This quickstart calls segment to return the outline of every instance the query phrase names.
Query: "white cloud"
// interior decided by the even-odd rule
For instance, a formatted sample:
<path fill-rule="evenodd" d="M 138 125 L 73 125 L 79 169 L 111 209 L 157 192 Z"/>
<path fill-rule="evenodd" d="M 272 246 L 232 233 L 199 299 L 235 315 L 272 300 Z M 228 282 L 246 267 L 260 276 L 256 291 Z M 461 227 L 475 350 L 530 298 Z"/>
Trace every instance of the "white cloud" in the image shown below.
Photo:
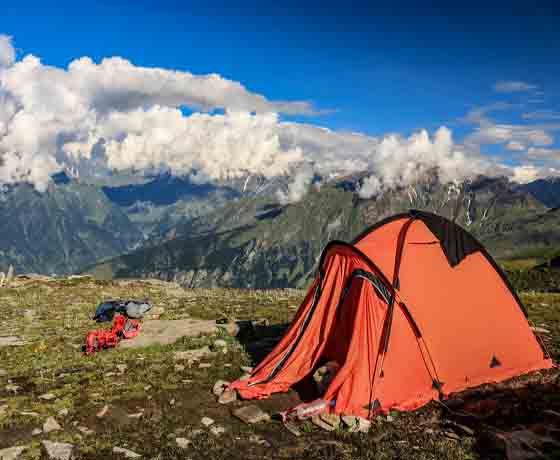
<path fill-rule="evenodd" d="M 540 148 L 531 147 L 527 151 L 527 157 L 535 159 L 550 160 L 556 161 L 560 160 L 560 149 Z"/>
<path fill-rule="evenodd" d="M 499 81 L 493 85 L 493 89 L 498 92 L 506 93 L 517 92 L 526 92 L 536 90 L 538 86 L 521 81 Z"/>
<path fill-rule="evenodd" d="M 515 182 L 523 184 L 531 182 L 538 179 L 543 178 L 560 175 L 560 170 L 555 168 L 540 167 L 533 165 L 523 165 L 512 168 L 512 175 L 511 180 Z"/>
<path fill-rule="evenodd" d="M 292 182 L 288 186 L 287 192 L 279 190 L 276 195 L 279 202 L 284 205 L 300 201 L 307 193 L 311 184 L 314 175 L 313 170 L 308 164 L 303 164 L 298 170 Z"/>
<path fill-rule="evenodd" d="M 12 65 L 15 61 L 16 54 L 12 42 L 12 38 L 9 36 L 0 34 L 0 68 L 4 67 L 8 67 Z"/>
<path fill-rule="evenodd" d="M 536 119 L 540 120 L 544 119 L 547 120 L 560 120 L 560 112 L 551 110 L 540 110 L 536 111 L 530 112 L 522 114 L 522 118 L 531 120 Z"/>
<path fill-rule="evenodd" d="M 523 143 L 516 141 L 509 141 L 505 146 L 506 149 L 512 151 L 523 151 L 527 148 L 526 147 Z"/>
<path fill-rule="evenodd" d="M 554 141 L 553 136 L 543 129 L 539 127 L 534 127 L 521 125 L 503 124 L 495 124 L 492 122 L 487 121 L 482 123 L 478 128 L 465 139 L 465 143 L 473 145 L 496 144 L 500 144 L 513 143 L 514 146 L 519 144 L 540 146 L 551 145 Z"/>

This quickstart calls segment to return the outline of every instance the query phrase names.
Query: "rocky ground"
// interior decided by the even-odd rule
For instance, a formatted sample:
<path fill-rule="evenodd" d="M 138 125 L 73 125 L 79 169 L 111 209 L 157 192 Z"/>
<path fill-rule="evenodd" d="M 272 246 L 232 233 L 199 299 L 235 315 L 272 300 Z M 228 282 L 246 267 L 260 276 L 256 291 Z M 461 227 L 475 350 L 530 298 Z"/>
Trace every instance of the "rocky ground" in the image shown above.
<path fill-rule="evenodd" d="M 241 376 L 273 346 L 296 310 L 305 292 L 294 290 L 253 291 L 249 290 L 204 289 L 186 290 L 174 284 L 155 281 L 99 282 L 84 277 L 63 280 L 20 279 L 0 289 L 0 460 L 35 458 L 118 458 L 166 459 L 171 458 L 238 459 L 276 458 L 281 459 L 381 459 L 560 458 L 560 373 L 556 370 L 531 375 L 498 385 L 489 385 L 456 395 L 444 404 L 433 403 L 413 413 L 395 413 L 373 419 L 368 433 L 352 432 L 342 422 L 329 432 L 325 423 L 306 421 L 290 431 L 274 415 L 301 401 L 295 391 L 263 401 L 237 401 L 220 405 L 212 390 L 218 380 L 231 381 Z M 150 299 L 154 306 L 137 341 L 86 357 L 82 350 L 86 331 L 109 325 L 99 325 L 90 320 L 97 304 L 104 299 L 129 297 Z M 540 330 L 554 359 L 560 357 L 560 294 L 523 293 L 522 297 L 529 309 L 532 325 Z M 258 406 L 260 422 L 246 423 L 252 405 Z"/>

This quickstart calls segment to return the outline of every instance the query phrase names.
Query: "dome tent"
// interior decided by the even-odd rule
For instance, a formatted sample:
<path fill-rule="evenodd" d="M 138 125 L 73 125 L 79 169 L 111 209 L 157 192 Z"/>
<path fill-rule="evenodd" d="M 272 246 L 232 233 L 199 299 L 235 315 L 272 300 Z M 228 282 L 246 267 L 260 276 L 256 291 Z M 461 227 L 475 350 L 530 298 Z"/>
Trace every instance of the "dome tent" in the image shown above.
<path fill-rule="evenodd" d="M 285 391 L 314 372 L 321 363 L 333 360 L 341 366 L 322 398 L 333 403 L 326 410 L 341 414 L 351 414 L 365 417 L 392 409 L 413 410 L 432 400 L 484 383 L 497 382 L 532 371 L 552 367 L 552 363 L 528 324 L 525 310 L 503 273 L 482 245 L 464 229 L 443 217 L 419 210 L 390 217 L 369 228 L 350 244 L 334 240 L 326 246 L 321 257 L 317 276 L 285 336 L 266 358 L 255 368 L 248 380 L 235 382 L 231 385 L 244 399 L 265 398 L 273 393 Z"/>

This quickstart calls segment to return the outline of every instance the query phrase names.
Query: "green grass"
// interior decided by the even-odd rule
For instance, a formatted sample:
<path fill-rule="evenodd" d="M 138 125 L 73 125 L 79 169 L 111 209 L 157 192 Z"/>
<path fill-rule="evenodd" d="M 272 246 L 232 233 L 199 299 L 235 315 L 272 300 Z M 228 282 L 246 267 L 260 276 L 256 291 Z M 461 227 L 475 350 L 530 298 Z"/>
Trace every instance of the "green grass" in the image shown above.
<path fill-rule="evenodd" d="M 304 294 L 303 290 L 291 290 L 183 289 L 172 283 L 129 281 L 111 282 L 80 279 L 45 283 L 37 282 L 18 287 L 0 290 L 0 335 L 18 335 L 28 342 L 22 347 L 0 348 L 0 367 L 8 374 L 0 377 L 0 406 L 8 406 L 0 414 L 0 448 L 24 444 L 32 446 L 21 458 L 39 458 L 41 454 L 40 440 L 46 439 L 75 444 L 75 457 L 81 459 L 121 458 L 112 453 L 113 446 L 126 447 L 151 459 L 255 459 L 272 456 L 276 458 L 359 459 L 462 459 L 479 458 L 476 437 L 463 436 L 457 441 L 443 436 L 443 423 L 432 421 L 435 413 L 440 419 L 444 417 L 440 407 L 429 406 L 415 412 L 399 414 L 392 423 L 378 419 L 369 434 L 350 434 L 341 430 L 331 433 L 322 431 L 309 422 L 302 425 L 303 437 L 295 438 L 278 421 L 256 426 L 245 425 L 231 415 L 232 407 L 218 405 L 210 390 L 217 379 L 233 380 L 241 375 L 240 366 L 256 364 L 237 340 L 222 334 L 228 344 L 228 351 L 203 360 L 213 365 L 204 370 L 195 364 L 179 371 L 173 358 L 174 352 L 211 345 L 218 335 L 184 339 L 170 346 L 157 346 L 141 349 L 114 349 L 86 357 L 80 352 L 86 332 L 99 326 L 90 320 L 97 304 L 103 299 L 121 297 L 150 298 L 155 306 L 165 308 L 162 319 L 194 318 L 215 319 L 225 317 L 241 319 L 263 319 L 273 324 L 290 322 Z M 550 331 L 546 344 L 555 358 L 560 357 L 560 294 L 523 293 L 522 298 L 529 308 L 531 322 Z M 291 392 L 257 403 L 266 410 L 272 412 L 290 407 L 297 402 L 297 394 Z M 64 430 L 31 437 L 32 430 L 41 427 L 47 416 L 55 416 Z M 198 435 L 192 431 L 203 428 L 199 420 L 204 416 L 211 417 L 227 431 L 218 438 L 205 429 Z M 193 444 L 185 451 L 178 449 L 175 436 L 190 438 Z M 273 446 L 268 448 L 249 440 L 254 433 L 265 439 Z M 52 392 L 57 398 L 46 402 L 37 396 Z M 106 404 L 111 408 L 102 419 L 95 416 Z M 5 389 L 9 382 L 21 388 L 15 394 Z M 82 433 L 78 427 L 87 427 L 95 432 L 92 436 Z M 25 309 L 35 312 L 32 319 L 23 315 Z M 69 410 L 66 417 L 57 415 L 63 409 Z M 127 365 L 124 374 L 116 366 Z M 143 412 L 140 418 L 128 417 Z"/>

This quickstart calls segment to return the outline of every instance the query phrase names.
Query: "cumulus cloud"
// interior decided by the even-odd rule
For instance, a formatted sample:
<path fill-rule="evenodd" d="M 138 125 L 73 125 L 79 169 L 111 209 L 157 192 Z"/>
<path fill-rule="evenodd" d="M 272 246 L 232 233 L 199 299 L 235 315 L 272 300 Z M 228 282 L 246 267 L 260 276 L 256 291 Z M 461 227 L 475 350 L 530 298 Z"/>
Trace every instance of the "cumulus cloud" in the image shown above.
<path fill-rule="evenodd" d="M 528 183 L 538 179 L 554 176 L 560 176 L 560 170 L 555 168 L 547 167 L 542 167 L 526 164 L 528 165 L 523 165 L 512 168 L 512 175 L 511 180 L 516 182 L 522 184 Z"/>
<path fill-rule="evenodd" d="M 88 175 L 118 171 L 146 173 L 164 170 L 177 175 L 190 176 L 194 182 L 215 182 L 222 179 L 258 175 L 266 177 L 288 175 L 294 179 L 278 198 L 284 204 L 300 200 L 308 190 L 315 174 L 325 178 L 360 172 L 368 172 L 360 191 L 361 197 L 370 197 L 384 190 L 412 183 L 426 174 L 437 173 L 443 181 L 456 181 L 491 170 L 490 163 L 468 146 L 456 144 L 449 129 L 442 127 L 432 135 L 423 130 L 406 137 L 396 134 L 374 137 L 358 133 L 335 131 L 309 124 L 283 121 L 281 115 L 316 113 L 314 107 L 306 101 L 273 101 L 249 91 L 241 84 L 214 74 L 198 76 L 187 72 L 136 66 L 124 59 L 115 57 L 96 63 L 86 57 L 72 61 L 66 69 L 45 65 L 36 56 L 28 55 L 17 61 L 11 39 L 4 37 L 0 41 L 0 183 L 30 182 L 39 190 L 45 190 L 53 173 L 64 168 Z M 512 145 L 547 146 L 553 141 L 544 130 L 485 124 L 477 132 L 478 137 Z M 181 110 L 189 107 L 194 113 L 187 115 Z M 496 110 L 503 106 L 493 106 L 489 109 Z M 484 111 L 477 118 L 484 119 Z"/>
<path fill-rule="evenodd" d="M 526 92 L 535 90 L 539 87 L 536 85 L 521 81 L 499 81 L 494 84 L 493 89 L 498 92 L 504 93 L 519 92 Z"/>
<path fill-rule="evenodd" d="M 374 172 L 363 183 L 359 193 L 362 198 L 368 198 L 384 190 L 400 185 L 412 184 L 428 174 L 436 172 L 442 182 L 460 181 L 475 175 L 488 172 L 491 166 L 488 160 L 467 151 L 461 146 L 454 144 L 451 131 L 445 127 L 441 127 L 435 133 L 432 139 L 425 129 L 407 138 L 396 135 L 386 136 L 378 145 L 372 158 L 372 163 L 370 169 Z"/>

